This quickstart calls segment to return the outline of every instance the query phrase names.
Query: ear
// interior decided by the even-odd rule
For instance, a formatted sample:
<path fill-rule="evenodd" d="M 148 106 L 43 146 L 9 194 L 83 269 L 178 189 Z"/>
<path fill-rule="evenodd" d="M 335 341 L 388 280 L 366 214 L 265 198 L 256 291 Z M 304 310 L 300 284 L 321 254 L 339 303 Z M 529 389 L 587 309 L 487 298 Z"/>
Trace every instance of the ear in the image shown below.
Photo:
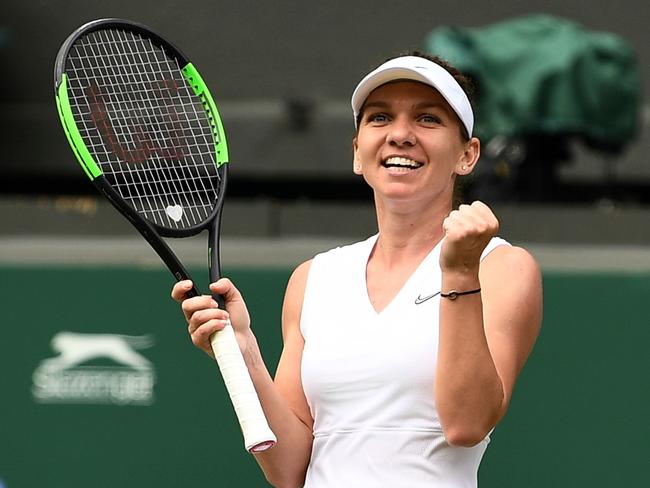
<path fill-rule="evenodd" d="M 359 154 L 358 147 L 357 138 L 355 137 L 352 142 L 353 146 L 353 172 L 358 175 L 363 175 L 363 168 L 361 160 Z"/>
<path fill-rule="evenodd" d="M 472 172 L 480 156 L 480 140 L 474 136 L 465 144 L 463 152 L 456 166 L 456 174 L 463 176 Z"/>

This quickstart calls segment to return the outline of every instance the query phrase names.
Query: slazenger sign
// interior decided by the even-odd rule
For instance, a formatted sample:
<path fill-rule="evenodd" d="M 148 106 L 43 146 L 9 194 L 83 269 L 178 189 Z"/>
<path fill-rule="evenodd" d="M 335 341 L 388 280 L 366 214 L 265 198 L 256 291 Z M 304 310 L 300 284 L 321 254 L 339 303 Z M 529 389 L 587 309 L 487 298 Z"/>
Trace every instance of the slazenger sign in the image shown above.
<path fill-rule="evenodd" d="M 148 405 L 153 403 L 155 376 L 151 362 L 136 350 L 150 348 L 153 342 L 150 336 L 132 336 L 113 334 L 86 334 L 70 332 L 59 332 L 52 337 L 51 348 L 60 355 L 50 358 L 44 359 L 34 371 L 32 391 L 34 399 L 41 403 L 86 403 L 130 405 Z M 95 359 L 107 359 L 117 364 L 108 366 L 91 366 L 82 364 Z"/>

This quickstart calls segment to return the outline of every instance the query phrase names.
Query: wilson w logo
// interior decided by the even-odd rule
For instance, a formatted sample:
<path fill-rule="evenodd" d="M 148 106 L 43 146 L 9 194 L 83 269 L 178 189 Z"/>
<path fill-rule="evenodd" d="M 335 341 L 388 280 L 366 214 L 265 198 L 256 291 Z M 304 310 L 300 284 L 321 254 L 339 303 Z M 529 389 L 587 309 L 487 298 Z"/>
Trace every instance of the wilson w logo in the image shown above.
<path fill-rule="evenodd" d="M 142 164 L 149 160 L 152 155 L 157 154 L 163 161 L 172 162 L 182 160 L 186 154 L 187 144 L 180 118 L 172 101 L 179 93 L 178 83 L 174 79 L 154 82 L 147 87 L 111 87 L 111 95 L 95 84 L 90 84 L 85 90 L 85 94 L 88 99 L 91 117 L 108 150 L 124 162 L 132 164 Z"/>

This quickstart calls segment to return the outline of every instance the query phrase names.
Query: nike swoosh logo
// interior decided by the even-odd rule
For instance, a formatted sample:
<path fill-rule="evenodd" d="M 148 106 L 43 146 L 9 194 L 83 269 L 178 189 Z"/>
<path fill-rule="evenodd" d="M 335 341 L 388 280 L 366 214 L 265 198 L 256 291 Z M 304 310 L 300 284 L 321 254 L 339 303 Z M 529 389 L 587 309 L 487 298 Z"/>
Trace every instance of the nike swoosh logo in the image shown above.
<path fill-rule="evenodd" d="M 419 294 L 418 296 L 415 300 L 415 304 L 417 305 L 427 301 L 428 300 L 440 294 L 440 290 L 439 292 L 423 297 L 422 298 Z"/>

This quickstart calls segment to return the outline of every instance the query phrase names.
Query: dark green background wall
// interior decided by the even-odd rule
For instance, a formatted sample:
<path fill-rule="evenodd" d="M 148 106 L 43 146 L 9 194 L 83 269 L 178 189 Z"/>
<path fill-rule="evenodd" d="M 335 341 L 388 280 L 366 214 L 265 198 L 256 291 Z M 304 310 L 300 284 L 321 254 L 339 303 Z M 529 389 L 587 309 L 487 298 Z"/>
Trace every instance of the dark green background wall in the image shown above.
<path fill-rule="evenodd" d="M 253 459 L 246 452 L 216 367 L 190 344 L 178 306 L 168 298 L 171 283 L 166 271 L 157 269 L 24 267 L 0 266 L 0 294 L 3 310 L 0 339 L 0 488 L 62 487 L 266 487 Z M 650 486 L 647 464 L 650 429 L 648 422 L 650 317 L 650 274 L 579 274 L 545 273 L 545 317 L 541 336 L 519 382 L 508 416 L 496 430 L 480 471 L 481 488 Z M 156 377 L 152 405 L 42 404 L 32 397 L 32 375 L 41 361 L 58 355 L 49 345 L 54 334 L 64 331 L 152 336 L 154 344 L 140 353 L 152 362 Z M 280 307 L 289 269 L 225 269 L 245 293 L 253 315 L 254 326 L 271 371 L 280 355 Z"/>

